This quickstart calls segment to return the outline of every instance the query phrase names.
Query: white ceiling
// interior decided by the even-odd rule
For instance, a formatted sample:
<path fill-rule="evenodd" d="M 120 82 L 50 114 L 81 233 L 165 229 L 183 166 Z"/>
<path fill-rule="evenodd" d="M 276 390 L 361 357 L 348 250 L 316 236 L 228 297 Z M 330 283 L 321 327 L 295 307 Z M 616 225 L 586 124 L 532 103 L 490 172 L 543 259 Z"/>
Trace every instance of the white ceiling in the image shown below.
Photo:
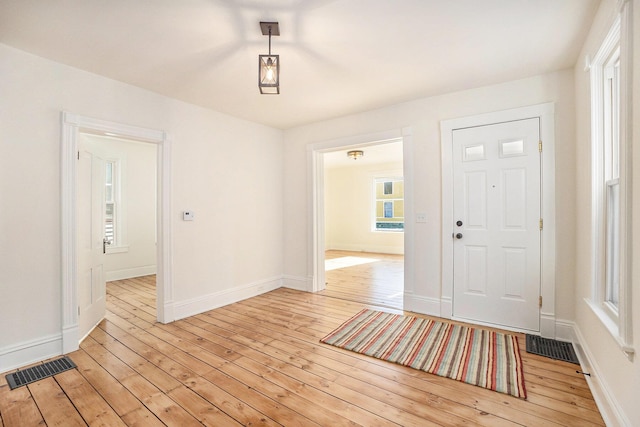
<path fill-rule="evenodd" d="M 423 97 L 536 75 L 573 66 L 600 0 L 64 0 L 0 0 L 0 42 L 72 66 L 235 116 L 283 129 Z M 279 21 L 281 36 L 272 39 L 272 52 L 281 56 L 281 95 L 260 95 L 257 86 L 257 56 L 268 52 L 268 37 L 261 35 L 259 21 Z"/>

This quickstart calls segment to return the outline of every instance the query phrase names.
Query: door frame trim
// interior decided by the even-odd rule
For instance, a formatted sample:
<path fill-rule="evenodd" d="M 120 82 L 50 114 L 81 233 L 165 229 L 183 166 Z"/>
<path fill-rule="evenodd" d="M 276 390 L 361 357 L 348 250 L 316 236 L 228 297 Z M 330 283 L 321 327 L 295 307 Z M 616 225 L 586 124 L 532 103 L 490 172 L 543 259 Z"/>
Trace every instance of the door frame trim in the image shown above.
<path fill-rule="evenodd" d="M 350 148 L 359 148 L 396 141 L 403 141 L 403 166 L 405 197 L 404 263 L 404 292 L 403 303 L 406 310 L 412 304 L 414 268 L 414 232 L 413 223 L 407 219 L 413 217 L 413 158 L 412 131 L 410 127 L 321 141 L 311 144 L 307 147 L 308 181 L 309 195 L 308 203 L 310 216 L 308 259 L 308 271 L 313 275 L 309 280 L 308 291 L 317 292 L 325 289 L 325 224 L 324 217 L 325 213 L 324 204 L 325 191 L 324 186 L 324 153 Z"/>
<path fill-rule="evenodd" d="M 171 238 L 170 208 L 171 204 L 171 150 L 170 137 L 166 132 L 122 124 L 78 115 L 63 111 L 61 118 L 61 251 L 62 353 L 67 353 L 77 350 L 80 342 L 84 337 L 79 336 L 78 318 L 77 273 L 76 211 L 77 201 L 77 176 L 76 159 L 78 148 L 77 138 L 80 132 L 102 135 L 108 133 L 126 139 L 157 144 L 157 284 L 156 291 L 157 299 L 156 308 L 158 322 L 167 323 L 174 320 L 173 301 Z"/>
<path fill-rule="evenodd" d="M 541 161 L 541 213 L 545 224 L 541 233 L 541 293 L 543 304 L 540 313 L 540 333 L 543 337 L 556 338 L 555 296 L 556 250 L 555 191 L 555 175 L 554 102 L 441 121 L 442 209 L 442 288 L 440 312 L 442 317 L 453 318 L 453 241 L 451 237 L 453 232 L 453 166 L 452 149 L 453 130 L 531 118 L 540 118 L 540 136 L 543 146 Z"/>

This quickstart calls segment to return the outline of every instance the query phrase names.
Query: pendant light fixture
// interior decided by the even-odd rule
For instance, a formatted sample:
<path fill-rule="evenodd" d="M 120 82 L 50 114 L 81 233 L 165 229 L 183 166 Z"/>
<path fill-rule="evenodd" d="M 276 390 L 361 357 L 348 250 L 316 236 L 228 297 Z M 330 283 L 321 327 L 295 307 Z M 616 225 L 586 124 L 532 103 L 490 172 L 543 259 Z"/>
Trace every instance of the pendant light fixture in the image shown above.
<path fill-rule="evenodd" d="M 268 55 L 259 55 L 259 88 L 261 94 L 279 94 L 279 72 L 280 66 L 279 55 L 271 55 L 271 37 L 280 35 L 278 22 L 260 22 L 262 34 L 269 36 L 269 51 Z"/>

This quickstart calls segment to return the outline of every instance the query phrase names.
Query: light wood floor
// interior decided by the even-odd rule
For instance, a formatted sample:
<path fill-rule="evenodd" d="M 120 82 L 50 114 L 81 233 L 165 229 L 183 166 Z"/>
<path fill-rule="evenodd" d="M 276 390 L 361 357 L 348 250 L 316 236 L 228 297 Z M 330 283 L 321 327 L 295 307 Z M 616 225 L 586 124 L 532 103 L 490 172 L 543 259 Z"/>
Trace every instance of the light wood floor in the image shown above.
<path fill-rule="evenodd" d="M 306 293 L 282 288 L 244 301 L 166 325 L 155 323 L 154 276 L 110 283 L 108 287 L 108 316 L 81 345 L 81 349 L 69 355 L 79 368 L 10 391 L 2 375 L 0 379 L 0 427 L 48 425 L 53 426 L 146 426 L 167 425 L 180 427 L 203 424 L 213 426 L 343 426 L 432 426 L 589 426 L 604 425 L 583 377 L 575 373 L 578 366 L 527 354 L 520 335 L 528 399 L 524 400 L 321 344 L 318 340 L 367 305 L 323 295 Z"/>
<path fill-rule="evenodd" d="M 404 272 L 404 255 L 397 255 L 340 251 L 330 250 L 325 252 L 325 256 L 327 269 L 326 273 L 326 289 L 318 293 L 321 295 L 401 310 L 403 309 Z"/>

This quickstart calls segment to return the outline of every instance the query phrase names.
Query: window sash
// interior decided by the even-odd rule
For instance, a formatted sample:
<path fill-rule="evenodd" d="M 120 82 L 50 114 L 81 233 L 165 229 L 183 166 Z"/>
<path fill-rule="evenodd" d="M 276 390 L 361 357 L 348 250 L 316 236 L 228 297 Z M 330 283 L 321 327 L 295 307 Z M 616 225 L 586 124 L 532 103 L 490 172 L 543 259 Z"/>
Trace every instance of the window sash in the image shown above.
<path fill-rule="evenodd" d="M 604 302 L 610 306 L 616 317 L 618 314 L 619 292 L 620 282 L 620 186 L 618 178 L 606 182 L 606 202 L 605 251 L 605 294 Z"/>
<path fill-rule="evenodd" d="M 383 217 L 386 218 L 393 218 L 394 216 L 393 212 L 394 212 L 393 206 L 393 202 L 391 201 L 386 201 L 384 202 L 383 203 Z"/>
<path fill-rule="evenodd" d="M 620 175 L 620 47 L 617 46 L 607 60 L 603 67 L 603 100 L 602 104 L 603 122 L 604 173 L 604 180 L 617 179 Z"/>
<path fill-rule="evenodd" d="M 383 183 L 383 194 L 385 195 L 389 195 L 393 194 L 393 182 L 389 181 L 387 181 Z"/>
<path fill-rule="evenodd" d="M 385 178 L 375 178 L 373 181 L 373 218 L 372 231 L 404 231 L 404 197 L 402 185 L 397 185 L 403 183 L 403 178 Z"/>
<path fill-rule="evenodd" d="M 105 193 L 103 209 L 104 215 L 104 221 L 103 225 L 104 229 L 104 236 L 112 247 L 117 245 L 119 243 L 117 237 L 117 214 L 118 206 L 116 202 L 118 198 L 117 191 L 117 175 L 119 171 L 118 165 L 116 160 L 109 160 L 105 162 Z"/>

